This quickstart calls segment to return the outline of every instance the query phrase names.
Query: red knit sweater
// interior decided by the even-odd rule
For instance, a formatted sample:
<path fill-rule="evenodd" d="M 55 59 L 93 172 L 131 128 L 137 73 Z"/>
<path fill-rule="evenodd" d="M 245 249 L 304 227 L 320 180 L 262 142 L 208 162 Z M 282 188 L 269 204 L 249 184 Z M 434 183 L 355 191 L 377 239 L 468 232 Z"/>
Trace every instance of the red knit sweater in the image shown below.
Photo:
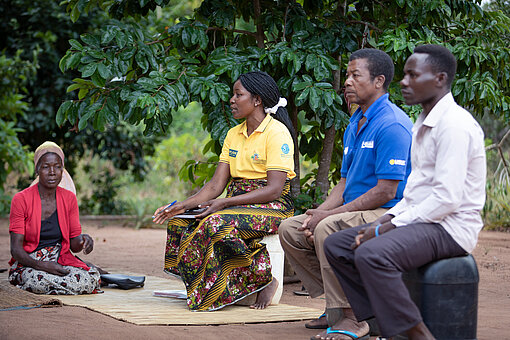
<path fill-rule="evenodd" d="M 23 248 L 27 253 L 31 253 L 37 248 L 40 239 L 41 221 L 41 202 L 37 184 L 16 194 L 13 198 L 11 204 L 9 231 L 18 234 L 24 235 Z M 62 247 L 58 261 L 59 264 L 82 268 L 88 270 L 88 266 L 73 255 L 70 251 L 70 239 L 79 236 L 82 232 L 79 217 L 79 211 L 76 196 L 72 192 L 57 186 L 56 195 L 58 220 L 62 235 Z M 8 264 L 12 265 L 15 261 L 12 257 Z"/>

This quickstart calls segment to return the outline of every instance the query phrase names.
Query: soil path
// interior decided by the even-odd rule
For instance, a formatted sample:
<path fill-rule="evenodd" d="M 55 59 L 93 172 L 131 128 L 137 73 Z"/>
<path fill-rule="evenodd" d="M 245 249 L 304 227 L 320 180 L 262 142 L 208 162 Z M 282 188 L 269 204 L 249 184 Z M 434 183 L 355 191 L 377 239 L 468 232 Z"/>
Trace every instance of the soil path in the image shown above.
<path fill-rule="evenodd" d="M 258 324 L 212 326 L 139 326 L 117 320 L 102 314 L 78 307 L 37 308 L 29 310 L 0 311 L 0 339 L 52 339 L 56 338 L 89 339 L 230 339 L 308 339 L 318 332 L 304 328 L 304 322 L 289 322 Z M 490 232 L 483 231 L 474 254 L 477 261 L 480 274 L 478 321 L 478 340 L 501 339 L 510 339 L 510 233 Z M 166 231 L 162 229 L 145 229 L 137 230 L 116 224 L 112 224 L 103 227 L 96 222 L 83 222 L 84 233 L 90 234 L 95 239 L 95 248 L 92 253 L 81 258 L 118 273 L 131 272 L 162 277 L 167 277 L 162 271 L 165 236 Z M 293 291 L 300 290 L 301 285 L 297 283 L 285 285 L 281 303 L 323 309 L 325 305 L 324 298 L 313 299 L 294 295 Z M 3 218 L 0 222 L 0 268 L 7 268 L 7 262 L 10 258 L 8 224 Z"/>

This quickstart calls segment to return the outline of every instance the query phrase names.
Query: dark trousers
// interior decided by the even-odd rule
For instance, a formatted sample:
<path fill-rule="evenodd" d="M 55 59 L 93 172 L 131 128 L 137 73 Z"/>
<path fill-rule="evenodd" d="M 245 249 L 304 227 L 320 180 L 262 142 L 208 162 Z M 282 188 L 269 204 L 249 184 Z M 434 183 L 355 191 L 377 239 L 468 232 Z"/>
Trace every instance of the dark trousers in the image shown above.
<path fill-rule="evenodd" d="M 344 230 L 335 233 L 326 238 L 324 245 L 325 254 L 346 295 L 358 321 L 366 320 L 375 316 L 377 320 L 382 336 L 391 337 L 410 329 L 422 321 L 420 313 L 417 307 L 411 299 L 408 291 L 402 279 L 402 273 L 440 259 L 463 255 L 466 253 L 439 224 L 423 223 L 418 223 L 403 227 L 399 227 L 361 244 L 357 249 L 352 250 L 351 245 L 360 228 L 368 226 L 364 225 Z"/>

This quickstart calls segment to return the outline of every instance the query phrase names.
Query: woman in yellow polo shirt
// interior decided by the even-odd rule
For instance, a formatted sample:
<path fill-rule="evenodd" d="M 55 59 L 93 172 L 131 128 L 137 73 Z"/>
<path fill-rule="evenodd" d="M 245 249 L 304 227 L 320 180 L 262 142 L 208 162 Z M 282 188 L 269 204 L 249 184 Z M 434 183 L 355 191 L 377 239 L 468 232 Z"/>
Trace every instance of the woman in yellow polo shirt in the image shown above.
<path fill-rule="evenodd" d="M 224 142 L 219 164 L 212 179 L 196 194 L 169 207 L 164 206 L 156 210 L 154 222 L 162 224 L 168 219 L 167 242 L 165 256 L 165 272 L 180 276 L 184 282 L 187 290 L 187 301 L 189 309 L 201 311 L 215 310 L 234 303 L 253 293 L 258 293 L 256 302 L 250 307 L 260 309 L 268 307 L 279 283 L 272 277 L 269 255 L 264 245 L 258 242 L 266 235 L 277 233 L 280 222 L 294 214 L 293 204 L 290 194 L 290 179 L 295 178 L 293 154 L 295 133 L 285 108 L 286 100 L 281 98 L 276 82 L 266 72 L 250 72 L 240 76 L 234 85 L 230 106 L 235 119 L 246 119 L 242 123 L 229 130 Z M 195 219 L 171 218 L 195 207 L 207 208 Z M 226 198 L 219 197 L 227 186 Z"/>

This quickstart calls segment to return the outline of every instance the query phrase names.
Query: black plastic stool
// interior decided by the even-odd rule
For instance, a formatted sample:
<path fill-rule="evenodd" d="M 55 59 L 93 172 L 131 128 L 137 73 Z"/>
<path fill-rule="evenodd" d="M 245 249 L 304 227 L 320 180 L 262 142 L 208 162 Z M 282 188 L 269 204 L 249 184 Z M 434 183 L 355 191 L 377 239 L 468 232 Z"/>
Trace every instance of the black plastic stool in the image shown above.
<path fill-rule="evenodd" d="M 424 322 L 437 340 L 471 340 L 476 339 L 477 327 L 478 292 L 479 275 L 475 260 L 472 255 L 464 256 L 440 260 L 430 263 L 415 270 L 403 274 L 403 279 L 410 293 L 412 299 L 419 308 Z M 407 336 L 399 335 L 395 339 L 407 339 Z"/>

